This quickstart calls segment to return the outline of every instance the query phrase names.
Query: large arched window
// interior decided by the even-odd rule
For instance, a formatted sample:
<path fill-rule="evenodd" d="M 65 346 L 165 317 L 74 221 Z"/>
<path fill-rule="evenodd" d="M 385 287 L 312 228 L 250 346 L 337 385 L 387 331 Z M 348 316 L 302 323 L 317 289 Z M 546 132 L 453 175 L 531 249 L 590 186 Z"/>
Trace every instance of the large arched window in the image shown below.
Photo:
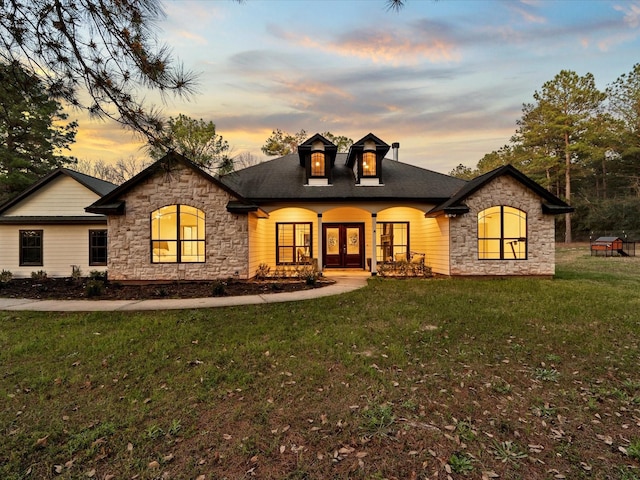
<path fill-rule="evenodd" d="M 205 216 L 203 211 L 187 205 L 169 205 L 156 210 L 151 213 L 151 263 L 196 263 L 205 261 Z"/>
<path fill-rule="evenodd" d="M 481 211 L 478 215 L 478 259 L 527 259 L 527 217 L 526 212 L 507 206 L 494 206 Z"/>

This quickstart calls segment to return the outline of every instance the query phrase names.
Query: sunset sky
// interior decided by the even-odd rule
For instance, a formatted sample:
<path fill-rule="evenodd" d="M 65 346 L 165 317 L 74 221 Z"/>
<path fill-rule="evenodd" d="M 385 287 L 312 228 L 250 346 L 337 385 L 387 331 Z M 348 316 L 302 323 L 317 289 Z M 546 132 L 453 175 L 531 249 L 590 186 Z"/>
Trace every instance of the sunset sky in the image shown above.
<path fill-rule="evenodd" d="M 400 160 L 446 174 L 459 163 L 472 167 L 486 154 L 507 143 L 521 114 L 522 104 L 533 101 L 533 94 L 563 69 L 593 75 L 601 90 L 640 61 L 640 1 L 444 0 L 408 0 L 400 12 L 388 11 L 385 0 L 333 0 L 317 1 L 275 0 L 165 1 L 166 19 L 159 23 L 158 39 L 168 44 L 186 68 L 200 73 L 198 93 L 190 102 L 154 101 L 170 115 L 182 114 L 215 122 L 218 132 L 232 145 L 234 155 L 248 151 L 259 159 L 266 159 L 259 150 L 274 129 L 296 132 L 303 128 L 310 134 L 327 131 L 357 140 L 371 131 L 387 143 L 400 142 Z M 81 124 L 72 154 L 81 159 L 114 161 L 121 157 L 144 157 L 136 138 L 116 124 L 91 121 L 71 111 Z"/>

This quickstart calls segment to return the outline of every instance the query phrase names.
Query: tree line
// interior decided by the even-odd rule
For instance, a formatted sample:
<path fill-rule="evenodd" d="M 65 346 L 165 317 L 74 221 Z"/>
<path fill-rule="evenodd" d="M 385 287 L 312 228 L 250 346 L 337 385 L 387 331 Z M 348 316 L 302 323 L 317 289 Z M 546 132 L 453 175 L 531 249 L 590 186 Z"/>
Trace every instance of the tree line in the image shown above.
<path fill-rule="evenodd" d="M 560 231 L 564 231 L 564 241 L 583 240 L 602 233 L 623 234 L 640 237 L 640 64 L 636 64 L 629 73 L 622 74 L 602 91 L 597 88 L 592 73 L 580 76 L 574 71 L 563 70 L 533 93 L 533 101 L 522 106 L 522 115 L 516 122 L 516 131 L 505 146 L 485 155 L 473 168 L 460 164 L 449 174 L 462 178 L 469 179 L 505 164 L 511 164 L 577 209 L 558 221 Z"/>

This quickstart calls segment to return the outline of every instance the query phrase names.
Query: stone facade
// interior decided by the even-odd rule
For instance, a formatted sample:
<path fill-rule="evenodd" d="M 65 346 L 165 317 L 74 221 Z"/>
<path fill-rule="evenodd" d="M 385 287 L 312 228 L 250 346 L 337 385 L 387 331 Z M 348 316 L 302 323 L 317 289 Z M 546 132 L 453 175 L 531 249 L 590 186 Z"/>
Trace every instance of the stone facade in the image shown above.
<path fill-rule="evenodd" d="M 217 185 L 194 170 L 179 164 L 173 171 L 159 173 L 143 181 L 119 199 L 126 202 L 125 215 L 109 215 L 108 226 L 108 271 L 109 279 L 117 281 L 200 280 L 224 279 L 229 277 L 248 278 L 249 241 L 248 236 L 248 219 L 246 215 L 229 213 L 226 209 L 227 203 L 235 198 Z M 204 263 L 151 263 L 151 212 L 161 207 L 177 204 L 193 206 L 205 212 L 205 246 L 206 258 Z"/>
<path fill-rule="evenodd" d="M 536 194 L 508 175 L 504 175 L 497 178 L 465 199 L 465 204 L 471 209 L 467 214 L 450 219 L 450 276 L 500 276 L 511 275 L 550 276 L 555 274 L 555 234 L 554 216 L 542 214 L 541 198 Z M 527 213 L 527 260 L 479 260 L 477 241 L 478 233 L 477 216 L 479 212 L 489 207 L 500 205 L 511 206 Z"/>

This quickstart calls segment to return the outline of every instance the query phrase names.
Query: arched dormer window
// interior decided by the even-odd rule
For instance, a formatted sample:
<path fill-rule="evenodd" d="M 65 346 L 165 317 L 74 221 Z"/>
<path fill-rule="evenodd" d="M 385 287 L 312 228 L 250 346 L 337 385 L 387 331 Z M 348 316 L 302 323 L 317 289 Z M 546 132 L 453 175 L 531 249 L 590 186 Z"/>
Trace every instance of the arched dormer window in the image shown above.
<path fill-rule="evenodd" d="M 151 263 L 196 263 L 205 261 L 205 215 L 203 211 L 187 205 L 170 205 L 157 209 L 151 213 Z"/>
<path fill-rule="evenodd" d="M 372 151 L 364 151 L 362 158 L 362 175 L 365 177 L 374 177 L 377 175 L 376 162 L 376 152 Z"/>
<path fill-rule="evenodd" d="M 478 258 L 489 260 L 506 260 L 510 259 L 527 260 L 527 215 L 524 211 L 508 206 L 493 206 L 478 213 Z"/>
<path fill-rule="evenodd" d="M 325 156 L 324 152 L 320 151 L 315 151 L 317 152 L 312 152 L 311 157 L 311 176 L 316 177 L 323 177 L 326 175 L 325 170 Z"/>

